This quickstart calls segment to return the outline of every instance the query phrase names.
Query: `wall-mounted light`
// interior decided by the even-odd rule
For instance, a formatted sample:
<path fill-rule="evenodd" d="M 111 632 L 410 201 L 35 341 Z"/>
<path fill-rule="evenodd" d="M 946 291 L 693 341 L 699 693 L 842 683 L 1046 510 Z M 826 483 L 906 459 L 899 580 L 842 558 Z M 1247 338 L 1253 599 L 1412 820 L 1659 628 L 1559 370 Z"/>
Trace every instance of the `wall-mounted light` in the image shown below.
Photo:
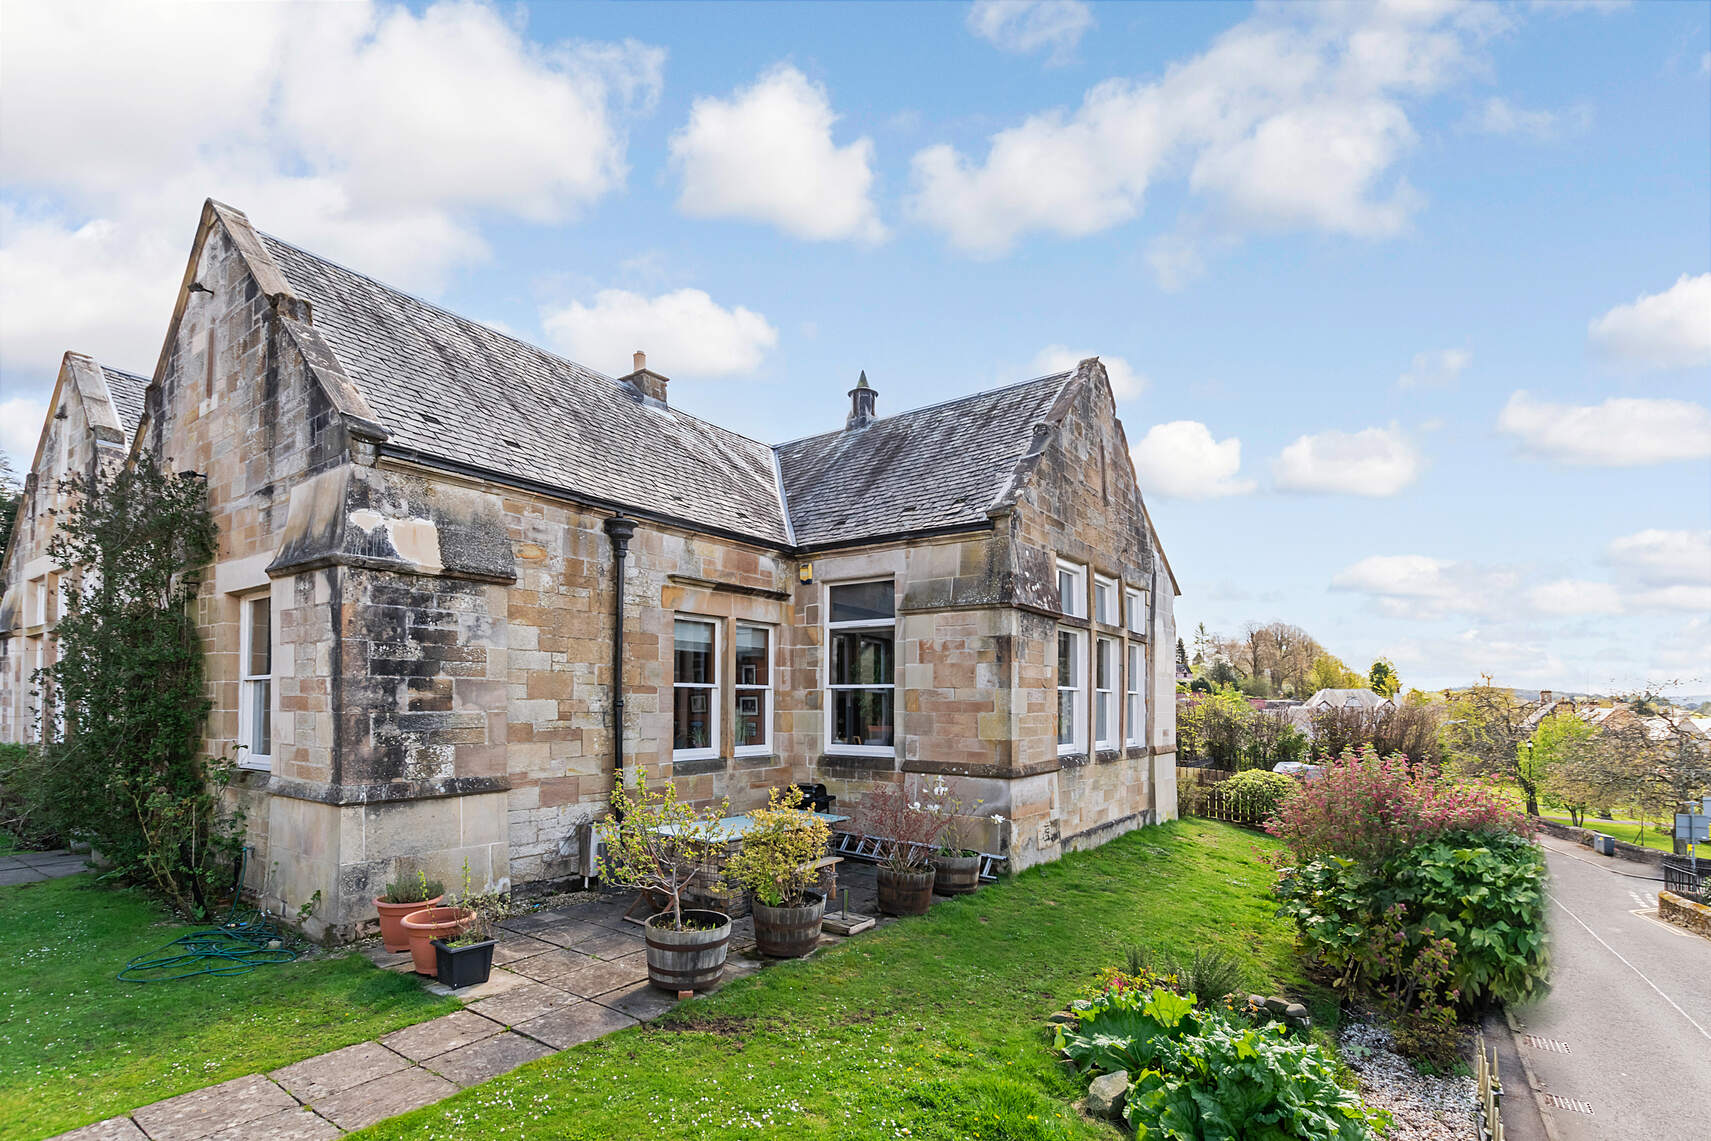
<path fill-rule="evenodd" d="M 813 582 L 813 564 L 810 562 L 804 562 L 799 565 L 799 582 L 805 584 L 809 584 Z"/>

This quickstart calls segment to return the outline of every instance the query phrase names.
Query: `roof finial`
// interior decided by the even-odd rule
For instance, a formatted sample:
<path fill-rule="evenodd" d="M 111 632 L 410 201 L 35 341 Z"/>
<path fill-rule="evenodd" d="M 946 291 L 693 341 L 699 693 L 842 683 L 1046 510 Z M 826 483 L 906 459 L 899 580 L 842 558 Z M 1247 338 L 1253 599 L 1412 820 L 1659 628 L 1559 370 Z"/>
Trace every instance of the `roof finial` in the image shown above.
<path fill-rule="evenodd" d="M 862 389 L 868 389 L 870 386 L 865 374 L 865 370 L 861 370 L 858 381 L 857 388 Z"/>
<path fill-rule="evenodd" d="M 861 428 L 876 418 L 875 408 L 877 393 L 869 384 L 863 369 L 857 384 L 848 394 L 851 398 L 851 410 L 846 420 L 846 429 Z"/>

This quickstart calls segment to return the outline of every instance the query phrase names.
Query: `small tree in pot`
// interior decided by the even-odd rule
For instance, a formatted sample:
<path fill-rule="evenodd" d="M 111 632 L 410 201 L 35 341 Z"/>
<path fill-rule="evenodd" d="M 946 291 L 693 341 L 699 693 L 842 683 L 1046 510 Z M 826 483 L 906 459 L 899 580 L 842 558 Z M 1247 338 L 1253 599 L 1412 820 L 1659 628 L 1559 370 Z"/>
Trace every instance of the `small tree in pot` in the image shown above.
<path fill-rule="evenodd" d="M 826 854 L 831 835 L 824 819 L 790 806 L 793 796 L 785 790 L 771 789 L 768 806 L 748 813 L 752 824 L 741 849 L 724 864 L 723 877 L 747 889 L 752 895 L 757 945 L 762 953 L 774 957 L 802 957 L 817 945 L 826 903 L 824 896 L 811 891 L 819 876 L 813 864 Z"/>
<path fill-rule="evenodd" d="M 928 810 L 921 802 L 908 800 L 901 788 L 887 787 L 867 793 L 861 803 L 863 830 L 878 841 L 878 903 L 881 911 L 893 915 L 923 915 L 931 905 L 935 872 L 931 858 L 947 820 L 940 814 Z"/>
<path fill-rule="evenodd" d="M 978 889 L 981 853 L 969 844 L 970 828 L 985 801 L 977 800 L 969 807 L 959 798 L 950 795 L 951 789 L 941 776 L 929 792 L 931 800 L 924 802 L 923 807 L 943 820 L 936 849 L 930 859 L 936 873 L 932 891 L 944 895 L 968 894 Z M 994 813 L 990 819 L 1002 825 L 1003 817 Z"/>
<path fill-rule="evenodd" d="M 722 974 L 731 930 L 731 917 L 721 912 L 683 908 L 683 893 L 699 881 L 709 891 L 723 890 L 712 864 L 726 844 L 721 822 L 729 807 L 724 801 L 699 811 L 678 801 L 669 781 L 657 788 L 615 786 L 611 799 L 614 815 L 596 826 L 605 849 L 600 861 L 603 876 L 615 885 L 639 889 L 664 906 L 646 922 L 646 954 L 650 981 L 655 987 L 672 992 L 704 989 L 716 983 Z"/>
<path fill-rule="evenodd" d="M 456 901 L 472 914 L 461 932 L 449 938 L 436 938 L 431 941 L 435 950 L 438 980 L 452 989 L 487 982 L 490 977 L 497 936 L 497 923 L 511 913 L 509 898 L 497 892 L 471 894 L 467 893 L 467 868 L 466 864 L 466 893 Z"/>

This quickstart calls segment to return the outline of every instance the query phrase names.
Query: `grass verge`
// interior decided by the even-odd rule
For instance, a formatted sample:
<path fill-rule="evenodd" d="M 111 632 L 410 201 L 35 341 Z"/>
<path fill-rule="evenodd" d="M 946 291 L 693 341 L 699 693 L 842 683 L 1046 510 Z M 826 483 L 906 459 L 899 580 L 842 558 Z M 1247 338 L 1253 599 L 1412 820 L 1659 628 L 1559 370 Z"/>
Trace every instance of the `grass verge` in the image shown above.
<path fill-rule="evenodd" d="M 9 1138 L 41 1138 L 172 1096 L 346 1046 L 457 1008 L 456 1000 L 429 996 L 413 979 L 377 969 L 360 955 L 350 954 L 257 968 L 248 975 L 139 984 L 119 983 L 113 977 L 131 957 L 153 951 L 188 931 L 140 892 L 96 886 L 91 875 L 82 875 L 0 889 L 0 1101 L 0 1133 Z"/>
<path fill-rule="evenodd" d="M 683 1004 L 659 1023 L 636 1027 L 531 1064 L 444 1102 L 376 1126 L 362 1138 L 419 1139 L 546 1137 L 562 1139 L 778 1137 L 795 1139 L 968 1138 L 1066 1139 L 1116 1136 L 1109 1128 L 1085 1123 L 1069 1107 L 1085 1084 L 1054 1061 L 1042 1020 L 1088 987 L 1101 967 L 1122 964 L 1126 947 L 1142 945 L 1161 955 L 1188 957 L 1196 948 L 1220 946 L 1243 962 L 1250 987 L 1300 989 L 1289 925 L 1273 918 L 1267 892 L 1273 876 L 1259 856 L 1277 842 L 1227 825 L 1195 820 L 1146 829 L 934 907 L 930 914 L 866 935 L 806 961 L 781 964 L 715 995 Z"/>
<path fill-rule="evenodd" d="M 1673 852 L 1673 840 L 1671 836 L 1658 833 L 1654 829 L 1655 821 L 1648 821 L 1643 828 L 1639 821 L 1626 818 L 1610 820 L 1592 816 L 1585 816 L 1580 826 L 1595 832 L 1599 832 L 1629 843 L 1666 852 Z M 1541 818 L 1565 825 L 1573 825 L 1567 814 L 1560 815 L 1549 812 L 1541 812 Z"/>

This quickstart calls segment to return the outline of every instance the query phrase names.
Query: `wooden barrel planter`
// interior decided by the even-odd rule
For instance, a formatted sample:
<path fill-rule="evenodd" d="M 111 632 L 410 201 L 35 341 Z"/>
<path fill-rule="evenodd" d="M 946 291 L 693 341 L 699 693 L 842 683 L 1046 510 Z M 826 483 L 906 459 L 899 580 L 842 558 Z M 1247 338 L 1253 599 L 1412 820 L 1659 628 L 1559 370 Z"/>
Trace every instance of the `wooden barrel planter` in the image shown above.
<path fill-rule="evenodd" d="M 459 907 L 427 907 L 419 909 L 404 917 L 401 924 L 408 936 L 415 972 L 422 975 L 435 976 L 438 972 L 438 958 L 432 940 L 450 940 L 460 935 L 474 915 L 472 911 Z"/>
<path fill-rule="evenodd" d="M 651 917 L 645 926 L 646 958 L 650 982 L 654 987 L 673 993 L 689 990 L 704 990 L 716 984 L 722 976 L 731 933 L 731 920 L 726 914 L 712 911 L 686 910 L 681 913 L 685 922 L 697 924 L 695 928 L 678 931 L 670 928 L 670 916 L 664 913 Z"/>
<path fill-rule="evenodd" d="M 903 872 L 882 866 L 877 869 L 878 905 L 881 912 L 896 916 L 922 915 L 928 911 L 932 902 L 935 869 L 930 866 L 921 871 Z"/>
<path fill-rule="evenodd" d="M 808 893 L 812 903 L 797 907 L 772 907 L 756 899 L 752 905 L 757 946 L 762 954 L 777 958 L 799 958 L 809 953 L 818 945 L 825 908 L 825 897 Z"/>
<path fill-rule="evenodd" d="M 379 918 L 381 936 L 384 948 L 391 953 L 410 950 L 410 940 L 402 925 L 403 918 L 416 911 L 436 906 L 444 897 L 437 895 L 430 899 L 408 903 L 391 903 L 378 898 L 374 900 Z"/>
<path fill-rule="evenodd" d="M 932 856 L 932 863 L 936 873 L 932 891 L 941 895 L 956 895 L 972 893 L 977 890 L 979 883 L 980 855 L 975 854 L 947 855 L 940 854 Z"/>

